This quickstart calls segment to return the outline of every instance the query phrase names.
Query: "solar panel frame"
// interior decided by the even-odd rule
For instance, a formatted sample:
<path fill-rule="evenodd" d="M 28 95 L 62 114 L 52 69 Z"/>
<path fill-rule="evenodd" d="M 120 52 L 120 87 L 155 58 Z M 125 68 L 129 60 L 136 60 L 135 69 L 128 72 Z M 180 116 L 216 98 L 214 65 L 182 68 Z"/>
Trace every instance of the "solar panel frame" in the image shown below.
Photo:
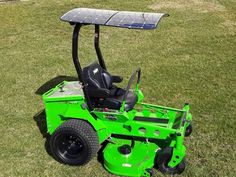
<path fill-rule="evenodd" d="M 81 8 L 77 8 L 71 10 L 64 14 L 61 18 L 62 21 L 65 21 L 71 23 L 89 24 L 100 25 L 118 27 L 122 28 L 139 29 L 155 29 L 157 26 L 161 18 L 165 16 L 168 16 L 168 14 L 162 13 L 155 13 L 137 12 L 123 11 L 107 10 L 99 9 Z"/>

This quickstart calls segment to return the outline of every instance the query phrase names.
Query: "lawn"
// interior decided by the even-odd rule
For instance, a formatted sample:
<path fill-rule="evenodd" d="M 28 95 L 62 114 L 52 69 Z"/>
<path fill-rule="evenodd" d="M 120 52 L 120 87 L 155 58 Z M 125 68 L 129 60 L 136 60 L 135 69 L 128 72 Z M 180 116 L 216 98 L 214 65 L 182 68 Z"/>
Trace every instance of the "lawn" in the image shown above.
<path fill-rule="evenodd" d="M 101 46 L 109 71 L 113 73 L 123 75 L 126 83 L 133 69 L 140 66 L 142 70 L 142 81 L 140 86 L 145 94 L 145 102 L 181 108 L 185 102 L 189 102 L 191 106 L 191 112 L 193 116 L 194 132 L 191 137 L 186 139 L 185 143 L 187 147 L 187 166 L 185 172 L 180 176 L 236 176 L 236 170 L 236 107 L 236 0 L 139 0 L 122 1 L 106 0 L 102 1 L 82 0 L 78 1 L 72 0 L 57 1 L 53 0 L 42 0 L 6 1 L 0 0 L 0 77 L 1 81 L 0 112 L 0 176 L 4 177 L 51 176 L 49 177 L 70 176 L 113 176 L 104 170 L 95 157 L 88 165 L 81 167 L 71 167 L 60 164 L 53 159 L 48 151 L 45 135 L 45 118 L 43 112 L 44 106 L 40 95 L 49 88 L 44 84 L 50 80 L 50 86 L 63 79 L 75 79 L 76 74 L 71 60 L 71 41 L 72 27 L 66 23 L 60 21 L 59 17 L 69 10 L 76 7 L 85 7 L 154 12 L 167 12 L 171 16 L 162 20 L 157 30 L 147 31 L 122 29 L 101 27 Z M 80 56 L 84 65 L 94 60 L 96 56 L 93 47 L 93 28 L 88 26 L 83 29 L 81 36 Z M 155 171 L 155 176 L 161 176 L 161 172 Z"/>

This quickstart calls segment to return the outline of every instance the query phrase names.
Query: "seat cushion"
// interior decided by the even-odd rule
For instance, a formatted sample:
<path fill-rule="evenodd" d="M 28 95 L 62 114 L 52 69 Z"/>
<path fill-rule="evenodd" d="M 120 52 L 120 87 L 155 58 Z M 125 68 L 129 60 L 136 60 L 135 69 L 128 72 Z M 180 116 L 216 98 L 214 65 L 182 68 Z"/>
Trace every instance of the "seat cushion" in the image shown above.
<path fill-rule="evenodd" d="M 112 97 L 116 97 L 124 95 L 126 91 L 125 90 L 114 85 L 113 85 L 111 89 L 110 90 L 110 94 Z"/>
<path fill-rule="evenodd" d="M 121 96 L 107 98 L 100 100 L 99 101 L 97 105 L 95 105 L 96 107 L 103 108 L 107 108 L 112 109 L 119 110 L 121 106 L 123 98 L 124 95 L 119 95 Z M 128 111 L 132 110 L 136 103 L 137 103 L 138 99 L 137 95 L 132 91 L 129 91 L 126 99 L 125 110 L 126 111 Z"/>

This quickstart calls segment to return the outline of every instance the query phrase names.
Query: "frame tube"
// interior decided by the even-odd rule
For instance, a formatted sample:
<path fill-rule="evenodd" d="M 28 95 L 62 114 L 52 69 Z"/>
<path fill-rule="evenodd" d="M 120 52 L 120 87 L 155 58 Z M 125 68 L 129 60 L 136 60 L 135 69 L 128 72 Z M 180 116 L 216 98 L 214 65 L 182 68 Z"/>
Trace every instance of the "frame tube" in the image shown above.
<path fill-rule="evenodd" d="M 72 56 L 74 65 L 77 72 L 77 73 L 79 80 L 82 84 L 82 86 L 84 94 L 87 104 L 89 111 L 93 110 L 93 105 L 92 107 L 91 101 L 88 95 L 88 88 L 87 90 L 88 85 L 83 78 L 83 74 L 81 66 L 79 61 L 78 52 L 78 42 L 79 34 L 80 30 L 83 25 L 81 24 L 75 24 L 75 25 L 72 38 Z"/>
<path fill-rule="evenodd" d="M 100 32 L 99 25 L 95 25 L 95 29 L 94 44 L 95 48 L 98 60 L 99 60 L 99 63 L 102 68 L 106 70 L 106 66 L 101 52 L 99 44 L 99 34 Z"/>

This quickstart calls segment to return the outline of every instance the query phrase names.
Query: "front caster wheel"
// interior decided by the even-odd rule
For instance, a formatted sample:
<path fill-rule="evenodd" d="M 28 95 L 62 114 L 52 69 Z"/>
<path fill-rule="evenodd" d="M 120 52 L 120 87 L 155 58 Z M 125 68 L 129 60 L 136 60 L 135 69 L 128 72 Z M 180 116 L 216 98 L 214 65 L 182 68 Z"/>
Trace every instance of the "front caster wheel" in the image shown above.
<path fill-rule="evenodd" d="M 187 127 L 185 133 L 185 137 L 187 137 L 191 135 L 193 130 L 192 123 L 190 123 Z"/>
<path fill-rule="evenodd" d="M 172 155 L 173 149 L 169 147 L 165 148 L 159 151 L 159 152 L 155 161 L 157 162 L 155 162 L 160 172 L 164 174 L 169 174 L 173 175 L 176 174 L 180 174 L 184 171 L 185 167 L 185 163 L 184 159 L 175 167 L 173 168 L 168 166 L 169 161 L 170 162 Z"/>
<path fill-rule="evenodd" d="M 154 173 L 153 169 L 149 168 L 150 169 L 146 169 L 146 170 L 148 173 L 150 177 L 152 177 Z"/>
<path fill-rule="evenodd" d="M 72 165 L 83 165 L 90 161 L 92 157 L 96 155 L 99 145 L 98 138 L 97 134 L 91 126 L 91 125 L 84 121 L 80 120 L 73 119 L 67 121 L 57 128 L 53 134 L 50 140 L 50 148 L 52 152 L 53 157 L 58 161 L 65 164 Z"/>

